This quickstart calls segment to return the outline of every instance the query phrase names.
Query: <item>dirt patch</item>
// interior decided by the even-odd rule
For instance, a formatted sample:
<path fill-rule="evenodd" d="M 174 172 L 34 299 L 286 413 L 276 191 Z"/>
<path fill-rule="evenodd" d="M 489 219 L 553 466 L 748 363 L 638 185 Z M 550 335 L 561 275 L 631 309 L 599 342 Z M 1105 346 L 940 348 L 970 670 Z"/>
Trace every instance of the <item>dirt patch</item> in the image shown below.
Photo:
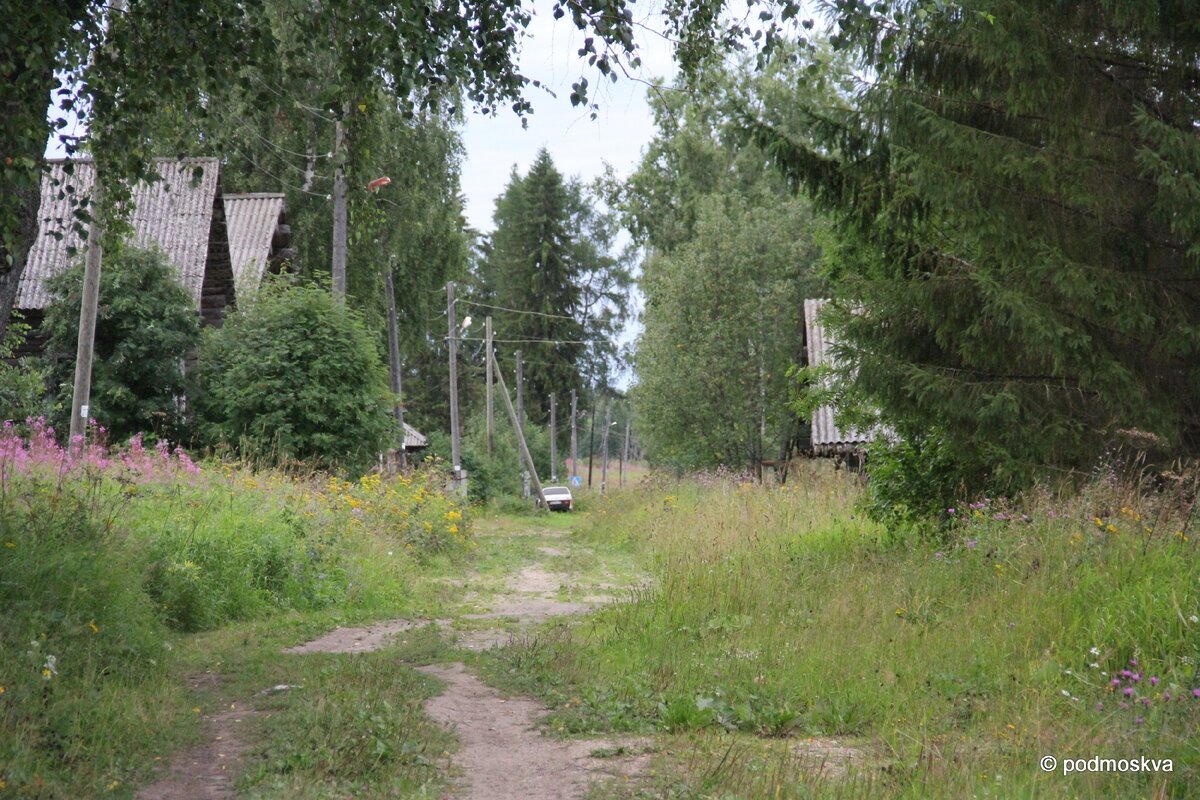
<path fill-rule="evenodd" d="M 569 602 L 540 598 L 516 599 L 494 605 L 491 612 L 462 615 L 461 619 L 474 620 L 499 619 L 515 618 L 524 623 L 536 623 L 552 617 L 589 613 L 595 609 L 595 605 L 587 603 Z"/>
<path fill-rule="evenodd" d="M 387 644 L 387 640 L 400 633 L 428 625 L 428 621 L 415 621 L 399 619 L 358 627 L 339 627 L 321 637 L 300 645 L 285 649 L 284 653 L 300 654 L 311 653 L 346 653 L 369 652 L 382 648 Z"/>
<path fill-rule="evenodd" d="M 866 760 L 866 750 L 842 744 L 836 740 L 824 738 L 810 738 L 793 743 L 790 748 L 792 754 L 806 771 L 827 778 L 843 778 L 851 767 L 859 768 L 863 766 Z"/>
<path fill-rule="evenodd" d="M 455 730 L 462 744 L 454 760 L 462 772 L 461 790 L 455 795 L 463 800 L 556 800 L 582 797 L 591 783 L 602 778 L 635 775 L 644 770 L 651 755 L 595 757 L 593 751 L 646 750 L 646 740 L 595 739 L 560 742 L 541 736 L 535 724 L 547 709 L 529 698 L 505 698 L 470 674 L 461 663 L 423 667 L 419 670 L 447 682 L 446 692 L 425 702 L 425 711 L 436 721 Z"/>
<path fill-rule="evenodd" d="M 231 704 L 230 708 L 203 718 L 203 733 L 205 743 L 186 750 L 175 757 L 165 777 L 135 794 L 136 800 L 225 800 L 236 796 L 233 783 L 240 770 L 250 745 L 243 733 L 244 722 L 261 714 L 252 708 Z"/>
<path fill-rule="evenodd" d="M 536 594 L 554 596 L 570 577 L 564 574 L 546 571 L 541 565 L 535 564 L 524 569 L 508 580 L 508 587 L 515 592 L 529 594 Z"/>
<path fill-rule="evenodd" d="M 538 551 L 548 556 L 555 557 L 562 557 L 567 555 L 567 551 L 561 548 L 550 546 L 543 546 L 538 548 Z"/>

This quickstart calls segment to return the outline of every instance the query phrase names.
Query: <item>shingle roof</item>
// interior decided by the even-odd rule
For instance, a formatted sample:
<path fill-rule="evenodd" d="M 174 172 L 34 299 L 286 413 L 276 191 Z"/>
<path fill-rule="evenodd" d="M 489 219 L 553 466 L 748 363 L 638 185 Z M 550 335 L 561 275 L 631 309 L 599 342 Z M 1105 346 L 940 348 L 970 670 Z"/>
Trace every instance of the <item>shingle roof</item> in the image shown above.
<path fill-rule="evenodd" d="M 284 195 L 275 193 L 224 194 L 224 201 L 232 264 L 239 296 L 256 288 L 261 281 L 272 251 L 272 244 L 284 210 Z"/>
<path fill-rule="evenodd" d="M 155 168 L 162 180 L 136 184 L 132 192 L 133 209 L 129 219 L 133 230 L 131 242 L 140 247 L 158 247 L 177 266 L 182 283 L 199 308 L 201 301 L 214 203 L 218 188 L 219 162 L 215 158 L 183 159 L 155 159 Z M 51 161 L 42 181 L 39 214 L 39 233 L 33 245 L 18 289 L 16 308 L 43 309 L 54 300 L 46 288 L 46 282 L 83 258 L 83 243 L 73 223 L 76 203 L 90 192 L 96 174 L 91 161 L 75 161 L 73 176 L 65 173 L 66 160 Z"/>
<path fill-rule="evenodd" d="M 806 299 L 804 302 L 808 363 L 811 367 L 824 365 L 837 366 L 831 351 L 833 341 L 820 322 L 820 312 L 827 301 L 822 299 Z M 812 444 L 814 448 L 825 448 L 866 443 L 873 439 L 871 432 L 862 432 L 852 429 L 845 431 L 839 430 L 834 422 L 835 410 L 830 406 L 821 406 L 812 413 Z"/>

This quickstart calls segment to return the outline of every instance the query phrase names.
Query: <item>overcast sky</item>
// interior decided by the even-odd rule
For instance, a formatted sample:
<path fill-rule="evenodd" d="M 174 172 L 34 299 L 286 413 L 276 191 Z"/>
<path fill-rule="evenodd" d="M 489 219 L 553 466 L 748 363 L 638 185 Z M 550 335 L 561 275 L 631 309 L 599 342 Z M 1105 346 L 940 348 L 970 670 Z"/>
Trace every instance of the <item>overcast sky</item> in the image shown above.
<path fill-rule="evenodd" d="M 554 21 L 551 0 L 535 0 L 535 14 L 522 49 L 520 64 L 525 76 L 539 81 L 558 96 L 554 97 L 530 87 L 527 96 L 535 106 L 526 130 L 511 109 L 490 117 L 474 114 L 467 117 L 464 133 L 465 156 L 461 180 L 469 226 L 484 232 L 493 230 L 494 199 L 503 191 L 514 165 L 524 175 L 541 146 L 548 149 L 561 173 L 589 180 L 601 174 L 607 161 L 622 176 L 629 174 L 655 131 L 645 96 L 646 84 L 621 76 L 615 84 L 605 81 L 576 54 L 585 36 L 566 18 Z M 675 72 L 671 48 L 665 38 L 639 27 L 637 39 L 643 63 L 635 77 L 647 81 L 654 77 L 671 78 Z M 587 109 L 570 105 L 571 86 L 582 74 L 587 78 L 595 101 L 600 105 L 596 120 L 591 120 Z M 653 12 L 640 11 L 648 16 L 635 20 L 658 30 L 661 22 Z"/>

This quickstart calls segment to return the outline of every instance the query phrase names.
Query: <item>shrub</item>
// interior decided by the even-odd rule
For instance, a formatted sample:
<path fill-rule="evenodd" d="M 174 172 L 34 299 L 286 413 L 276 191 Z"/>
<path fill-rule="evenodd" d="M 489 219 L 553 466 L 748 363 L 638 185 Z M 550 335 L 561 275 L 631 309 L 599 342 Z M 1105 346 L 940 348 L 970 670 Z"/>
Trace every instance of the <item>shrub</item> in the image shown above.
<path fill-rule="evenodd" d="M 107 251 L 100 286 L 100 302 L 96 324 L 95 351 L 91 389 L 91 416 L 102 420 L 115 440 L 123 440 L 143 430 L 154 436 L 178 441 L 184 435 L 182 409 L 177 400 L 184 394 L 183 363 L 199 342 L 199 317 L 192 299 L 175 277 L 175 269 L 162 253 L 125 246 Z M 51 419 L 62 427 L 70 412 L 83 276 L 81 265 L 54 279 L 48 286 L 58 299 L 47 309 L 44 325 L 48 338 L 46 355 L 51 385 L 56 387 L 57 403 Z"/>
<path fill-rule="evenodd" d="M 242 456 L 268 460 L 301 459 L 324 469 L 366 470 L 386 444 L 394 425 L 390 415 L 386 371 L 375 343 L 360 315 L 334 300 L 326 289 L 308 285 L 291 285 L 283 280 L 263 285 L 252 304 L 232 315 L 221 329 L 209 329 L 203 337 L 193 397 L 201 443 L 211 446 L 226 445 L 239 451 Z"/>
<path fill-rule="evenodd" d="M 15 359 L 15 353 L 29 330 L 29 326 L 15 319 L 10 324 L 0 345 L 0 421 L 11 420 L 17 421 L 40 416 L 46 411 L 46 376 L 36 360 L 27 358 Z"/>

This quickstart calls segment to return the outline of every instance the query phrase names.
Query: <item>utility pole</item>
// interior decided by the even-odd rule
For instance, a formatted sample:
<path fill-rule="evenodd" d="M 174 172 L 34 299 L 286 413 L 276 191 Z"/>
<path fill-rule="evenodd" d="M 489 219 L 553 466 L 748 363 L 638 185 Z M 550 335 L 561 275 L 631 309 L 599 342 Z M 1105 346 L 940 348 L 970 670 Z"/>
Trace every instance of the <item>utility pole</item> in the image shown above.
<path fill-rule="evenodd" d="M 98 307 L 102 257 L 102 242 L 105 224 L 103 207 L 105 203 L 101 172 L 98 163 L 93 159 L 93 182 L 88 207 L 90 218 L 86 248 L 84 282 L 81 300 L 75 369 L 73 382 L 72 407 L 69 428 L 69 449 L 77 441 L 83 444 L 90 411 L 90 393 L 94 352 L 95 330 Z M 112 0 L 109 4 L 109 21 L 117 14 L 125 12 L 126 0 Z"/>
<path fill-rule="evenodd" d="M 577 477 L 578 473 L 577 465 L 578 457 L 577 424 L 577 403 L 576 390 L 572 388 L 571 395 L 571 435 L 570 442 L 571 464 L 571 477 Z"/>
<path fill-rule="evenodd" d="M 346 292 L 347 224 L 347 187 L 345 173 L 345 140 L 343 124 L 343 118 L 349 114 L 349 103 L 343 103 L 342 114 L 335 123 L 333 203 L 332 266 L 332 289 L 335 300 L 344 301 Z"/>
<path fill-rule="evenodd" d="M 630 438 L 630 428 L 629 421 L 627 418 L 625 429 L 624 445 L 620 468 L 620 486 L 623 488 L 625 484 L 625 476 L 626 464 L 629 458 Z"/>
<path fill-rule="evenodd" d="M 402 469 L 406 467 L 406 431 L 404 421 L 404 409 L 401 397 L 402 389 L 402 381 L 398 326 L 398 318 L 396 304 L 393 272 L 390 264 L 385 277 L 388 306 L 388 327 L 389 361 L 391 384 L 391 390 L 395 396 L 394 414 L 399 430 L 400 442 L 397 451 L 399 466 Z"/>
<path fill-rule="evenodd" d="M 545 505 L 545 496 L 523 434 L 517 426 L 517 416 L 502 377 L 502 373 L 498 366 L 494 364 L 495 374 L 509 417 L 516 431 L 519 450 L 530 473 L 533 486 L 544 507 Z"/>
<path fill-rule="evenodd" d="M 593 387 L 593 394 L 591 414 L 589 450 L 588 475 L 588 487 L 590 491 L 592 486 L 593 466 L 593 460 L 595 448 L 595 426 L 596 404 L 596 393 Z"/>
<path fill-rule="evenodd" d="M 486 439 L 487 455 L 491 459 L 493 448 L 494 431 L 493 398 L 493 343 L 492 316 L 485 316 L 485 360 L 486 382 Z"/>
<path fill-rule="evenodd" d="M 550 459 L 551 463 L 550 470 L 551 481 L 557 481 L 557 449 L 556 438 L 557 434 L 556 425 L 556 396 L 552 393 L 550 396 Z"/>
<path fill-rule="evenodd" d="M 606 490 L 606 483 L 609 454 L 609 434 L 612 423 L 611 419 L 612 411 L 611 402 L 606 407 L 606 412 L 604 432 L 602 447 L 602 465 L 600 489 L 603 495 Z"/>
<path fill-rule="evenodd" d="M 523 398 L 524 393 L 523 366 L 522 354 L 520 350 L 515 351 L 516 373 L 516 410 L 520 424 L 520 431 L 524 434 L 524 424 L 525 416 Z"/>
<path fill-rule="evenodd" d="M 93 183 L 88 206 L 91 219 L 89 226 L 86 247 L 84 282 L 81 302 L 69 434 L 71 448 L 77 441 L 82 444 L 90 411 L 89 404 L 94 351 L 95 330 L 98 307 L 102 253 L 103 222 L 101 206 L 104 202 L 99 165 L 93 160 Z"/>
<path fill-rule="evenodd" d="M 455 289 L 454 282 L 447 282 L 448 349 L 449 356 L 450 425 L 451 429 L 453 484 L 455 489 L 459 489 L 461 465 L 460 454 L 457 376 L 457 326 L 454 293 Z"/>

